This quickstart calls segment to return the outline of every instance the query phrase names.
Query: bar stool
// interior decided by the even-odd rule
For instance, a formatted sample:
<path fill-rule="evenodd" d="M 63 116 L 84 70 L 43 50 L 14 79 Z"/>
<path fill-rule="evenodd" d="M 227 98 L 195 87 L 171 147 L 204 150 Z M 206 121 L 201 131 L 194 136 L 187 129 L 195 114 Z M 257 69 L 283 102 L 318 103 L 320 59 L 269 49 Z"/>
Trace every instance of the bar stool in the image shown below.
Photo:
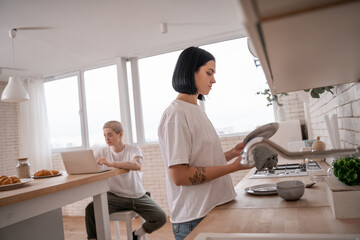
<path fill-rule="evenodd" d="M 138 215 L 135 211 L 129 210 L 127 211 L 123 211 L 115 212 L 110 214 L 110 221 L 114 221 L 115 230 L 116 234 L 116 239 L 119 240 L 120 240 L 120 230 L 119 221 L 124 221 L 126 224 L 127 238 L 128 240 L 132 240 L 132 219 L 140 217 L 141 219 L 141 221 L 142 225 L 145 221 L 143 218 Z M 145 240 L 147 239 L 146 234 L 141 237 Z"/>
<path fill-rule="evenodd" d="M 124 210 L 126 211 L 121 211 L 115 212 L 110 214 L 110 221 L 114 221 L 116 235 L 116 239 L 119 240 L 120 240 L 120 230 L 119 221 L 124 221 L 126 224 L 127 238 L 128 240 L 132 240 L 132 219 L 140 217 L 141 219 L 141 223 L 142 225 L 145 221 L 143 218 L 134 211 L 130 210 Z M 141 237 L 145 240 L 147 240 L 146 234 L 145 234 Z M 150 192 L 146 192 L 146 193 L 149 197 L 151 196 Z"/>

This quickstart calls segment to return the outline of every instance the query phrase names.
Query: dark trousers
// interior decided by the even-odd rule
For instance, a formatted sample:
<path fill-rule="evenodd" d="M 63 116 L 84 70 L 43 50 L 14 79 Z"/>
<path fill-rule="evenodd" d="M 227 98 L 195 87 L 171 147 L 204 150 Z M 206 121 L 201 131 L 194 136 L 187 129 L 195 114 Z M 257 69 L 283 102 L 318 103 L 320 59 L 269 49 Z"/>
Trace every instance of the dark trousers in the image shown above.
<path fill-rule="evenodd" d="M 146 221 L 142 226 L 146 233 L 151 233 L 156 230 L 161 228 L 166 222 L 166 215 L 164 211 L 146 194 L 139 198 L 126 198 L 120 197 L 112 193 L 108 192 L 107 194 L 108 202 L 109 214 L 119 211 L 129 210 L 133 210 L 146 220 Z M 95 219 L 94 212 L 94 207 L 93 202 L 88 204 L 85 210 L 85 217 L 86 227 L 88 239 L 97 238 L 96 233 Z"/>

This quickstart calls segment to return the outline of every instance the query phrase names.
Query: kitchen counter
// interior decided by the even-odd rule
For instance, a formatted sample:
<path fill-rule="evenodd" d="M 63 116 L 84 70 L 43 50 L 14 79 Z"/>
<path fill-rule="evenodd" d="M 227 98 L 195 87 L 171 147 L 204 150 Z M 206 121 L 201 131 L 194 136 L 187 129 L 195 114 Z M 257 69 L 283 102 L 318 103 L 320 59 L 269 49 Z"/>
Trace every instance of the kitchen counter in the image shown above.
<path fill-rule="evenodd" d="M 256 169 L 252 168 L 249 172 L 235 187 L 237 195 L 236 199 L 226 204 L 214 208 L 205 218 L 188 236 L 186 240 L 195 239 L 199 233 L 286 233 L 303 234 L 307 233 L 332 234 L 360 234 L 360 219 L 336 219 L 333 214 L 327 200 L 326 191 L 326 181 L 317 182 L 312 188 L 306 188 L 303 196 L 297 201 L 286 201 L 282 199 L 277 195 L 269 196 L 257 196 L 246 193 L 244 189 L 247 187 L 260 184 L 271 183 L 288 180 L 301 180 L 307 183 L 311 182 L 309 176 L 256 179 L 248 178 L 253 175 Z M 328 167 L 325 163 L 321 163 L 324 170 L 318 174 L 325 174 Z"/>
<path fill-rule="evenodd" d="M 24 185 L 21 188 L 0 192 L 0 239 L 25 239 L 32 235 L 32 239 L 64 239 L 62 222 L 61 207 L 66 205 L 89 197 L 93 197 L 96 219 L 98 239 L 111 239 L 107 201 L 107 196 L 106 194 L 109 189 L 107 179 L 110 177 L 128 172 L 127 170 L 117 169 L 113 169 L 107 172 L 92 174 L 69 175 L 65 172 L 61 176 L 37 179 Z"/>

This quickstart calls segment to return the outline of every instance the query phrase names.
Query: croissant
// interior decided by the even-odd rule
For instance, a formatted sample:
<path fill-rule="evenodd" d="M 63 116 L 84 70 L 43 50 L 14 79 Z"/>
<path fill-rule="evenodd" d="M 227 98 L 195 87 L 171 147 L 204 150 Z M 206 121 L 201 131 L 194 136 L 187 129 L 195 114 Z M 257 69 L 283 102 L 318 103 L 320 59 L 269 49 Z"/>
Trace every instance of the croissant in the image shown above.
<path fill-rule="evenodd" d="M 50 170 L 53 174 L 54 175 L 59 174 L 59 171 L 57 170 Z"/>
<path fill-rule="evenodd" d="M 43 169 L 44 170 L 41 170 L 35 173 L 34 176 L 38 177 L 39 176 L 45 176 L 54 175 L 51 171 Z"/>
<path fill-rule="evenodd" d="M 5 185 L 12 184 L 12 181 L 9 177 L 5 176 L 1 176 L 0 179 L 0 185 Z"/>
<path fill-rule="evenodd" d="M 20 178 L 19 178 L 15 176 L 10 176 L 9 178 L 11 179 L 12 183 L 21 183 L 21 182 Z"/>

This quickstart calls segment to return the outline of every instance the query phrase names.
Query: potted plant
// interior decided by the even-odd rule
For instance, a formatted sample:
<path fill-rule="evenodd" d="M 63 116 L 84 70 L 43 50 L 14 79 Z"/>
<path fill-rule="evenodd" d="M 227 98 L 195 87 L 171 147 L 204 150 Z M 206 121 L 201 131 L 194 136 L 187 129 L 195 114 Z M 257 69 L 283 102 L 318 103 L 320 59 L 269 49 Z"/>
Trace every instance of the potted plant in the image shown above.
<path fill-rule="evenodd" d="M 333 176 L 326 177 L 325 180 L 327 183 L 327 191 L 328 201 L 330 206 L 333 213 L 336 218 L 360 218 L 360 205 L 358 201 L 360 198 L 360 159 L 355 157 L 343 157 L 333 161 L 332 166 Z"/>
<path fill-rule="evenodd" d="M 338 179 L 340 181 L 345 184 L 350 186 L 359 185 L 360 183 L 360 160 L 359 158 L 351 157 L 343 157 L 345 158 L 340 158 L 332 163 L 333 169 L 333 173 Z"/>

